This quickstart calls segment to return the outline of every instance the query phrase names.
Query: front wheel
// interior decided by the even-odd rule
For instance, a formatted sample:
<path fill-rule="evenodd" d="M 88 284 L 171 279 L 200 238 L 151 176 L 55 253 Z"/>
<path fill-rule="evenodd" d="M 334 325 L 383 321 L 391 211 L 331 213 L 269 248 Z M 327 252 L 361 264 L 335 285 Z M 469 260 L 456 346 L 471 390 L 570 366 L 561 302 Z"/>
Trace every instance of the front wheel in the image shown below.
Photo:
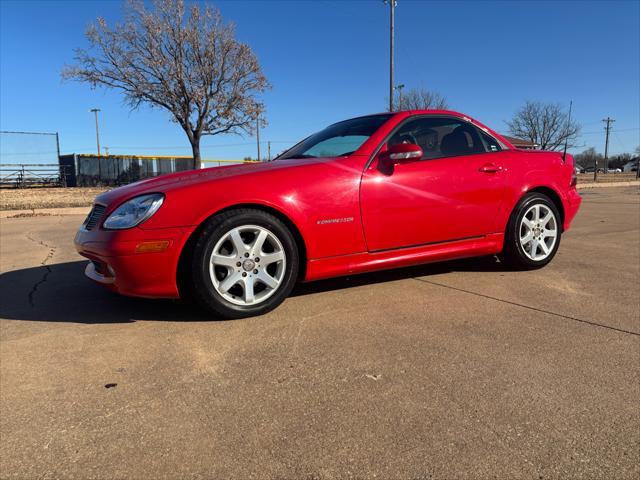
<path fill-rule="evenodd" d="M 549 263 L 555 255 L 559 247 L 561 236 L 561 218 L 555 204 L 544 194 L 533 192 L 525 195 L 516 206 L 508 224 L 505 234 L 505 244 L 502 256 L 508 263 L 517 268 L 524 269 L 533 269 L 542 267 Z"/>
<path fill-rule="evenodd" d="M 210 219 L 194 245 L 191 268 L 193 291 L 196 299 L 203 307 L 222 318 L 231 319 L 264 314 L 278 306 L 291 291 L 297 278 L 299 259 L 295 241 L 289 229 L 276 217 L 263 211 L 250 209 L 238 209 L 223 213 Z"/>

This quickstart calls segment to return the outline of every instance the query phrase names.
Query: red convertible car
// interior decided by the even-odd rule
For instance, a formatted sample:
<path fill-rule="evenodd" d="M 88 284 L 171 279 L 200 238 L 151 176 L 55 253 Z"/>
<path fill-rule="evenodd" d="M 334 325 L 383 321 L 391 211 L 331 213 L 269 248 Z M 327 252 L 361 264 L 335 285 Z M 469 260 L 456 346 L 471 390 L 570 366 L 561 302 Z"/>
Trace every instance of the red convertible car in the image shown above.
<path fill-rule="evenodd" d="M 236 318 L 266 313 L 280 304 L 298 282 L 458 258 L 496 254 L 519 270 L 545 266 L 557 253 L 562 233 L 568 229 L 582 201 L 576 187 L 573 157 L 556 152 L 518 150 L 498 134 L 473 119 L 457 112 L 428 110 L 378 114 L 341 121 L 301 141 L 272 162 L 227 166 L 166 175 L 111 190 L 97 197 L 92 210 L 74 240 L 79 253 L 91 260 L 85 275 L 123 295 L 174 298 L 189 295 L 218 317 Z"/>

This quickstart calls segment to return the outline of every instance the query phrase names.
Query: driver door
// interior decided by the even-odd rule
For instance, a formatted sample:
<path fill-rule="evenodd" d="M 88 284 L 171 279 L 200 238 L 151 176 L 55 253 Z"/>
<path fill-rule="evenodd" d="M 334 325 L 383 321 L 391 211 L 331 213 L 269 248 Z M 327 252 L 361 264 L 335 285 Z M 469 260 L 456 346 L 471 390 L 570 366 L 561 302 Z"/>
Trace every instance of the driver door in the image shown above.
<path fill-rule="evenodd" d="M 497 230 L 496 216 L 503 198 L 507 173 L 504 167 L 508 151 L 500 151 L 500 146 L 494 139 L 471 124 L 456 117 L 426 116 L 411 119 L 404 123 L 381 148 L 380 153 L 394 143 L 417 143 L 424 152 L 422 159 L 393 166 L 391 170 L 379 168 L 379 157 L 374 159 L 363 175 L 360 193 L 361 211 L 367 247 L 370 252 L 445 242 L 484 236 Z"/>

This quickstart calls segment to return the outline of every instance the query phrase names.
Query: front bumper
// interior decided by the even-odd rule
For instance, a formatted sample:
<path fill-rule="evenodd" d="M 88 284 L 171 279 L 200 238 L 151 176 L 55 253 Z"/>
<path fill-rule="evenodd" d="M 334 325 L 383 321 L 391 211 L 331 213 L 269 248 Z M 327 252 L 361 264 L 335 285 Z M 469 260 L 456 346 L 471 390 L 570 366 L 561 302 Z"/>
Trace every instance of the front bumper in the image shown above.
<path fill-rule="evenodd" d="M 82 228 L 76 234 L 74 242 L 77 252 L 91 261 L 85 269 L 85 275 L 95 281 L 118 293 L 129 296 L 156 298 L 180 298 L 176 278 L 180 253 L 192 230 L 179 228 L 145 230 L 141 228 L 117 231 L 110 231 L 99 228 L 90 231 Z M 162 245 L 162 250 L 150 253 L 141 251 L 141 245 L 157 244 Z"/>

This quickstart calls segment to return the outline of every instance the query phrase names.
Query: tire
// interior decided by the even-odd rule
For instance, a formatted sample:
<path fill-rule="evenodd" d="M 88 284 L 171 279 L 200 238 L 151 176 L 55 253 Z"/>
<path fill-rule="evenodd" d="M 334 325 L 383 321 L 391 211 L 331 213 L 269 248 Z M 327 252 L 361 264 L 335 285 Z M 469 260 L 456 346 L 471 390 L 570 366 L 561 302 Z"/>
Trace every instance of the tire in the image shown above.
<path fill-rule="evenodd" d="M 234 319 L 265 314 L 280 305 L 289 294 L 296 283 L 299 267 L 299 256 L 295 239 L 285 224 L 273 215 L 260 210 L 242 208 L 224 212 L 211 218 L 205 225 L 193 247 L 190 272 L 192 294 L 198 304 L 218 317 L 225 319 Z"/>
<path fill-rule="evenodd" d="M 505 243 L 501 258 L 506 263 L 516 269 L 527 270 L 540 268 L 548 264 L 554 257 L 559 247 L 562 233 L 562 223 L 560 214 L 556 206 L 549 197 L 541 193 L 531 192 L 523 196 L 516 206 L 509 220 L 505 234 Z"/>

